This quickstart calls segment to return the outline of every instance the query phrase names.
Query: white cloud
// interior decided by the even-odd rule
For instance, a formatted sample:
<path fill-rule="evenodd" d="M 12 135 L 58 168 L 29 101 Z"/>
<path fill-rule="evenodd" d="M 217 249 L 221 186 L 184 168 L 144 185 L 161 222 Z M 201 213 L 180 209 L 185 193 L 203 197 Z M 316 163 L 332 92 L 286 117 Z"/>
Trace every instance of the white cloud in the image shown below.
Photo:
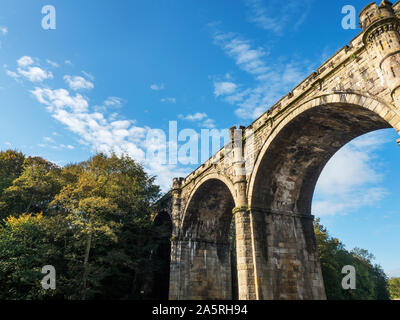
<path fill-rule="evenodd" d="M 147 127 L 141 127 L 136 125 L 134 120 L 121 120 L 117 112 L 109 113 L 109 108 L 122 106 L 126 101 L 118 97 L 110 96 L 104 101 L 103 106 L 90 106 L 88 98 L 78 93 L 72 93 L 80 89 L 90 89 L 94 87 L 93 83 L 87 79 L 93 80 L 93 76 L 83 71 L 82 72 L 87 78 L 65 75 L 64 79 L 70 89 L 54 89 L 37 85 L 29 91 L 37 101 L 45 106 L 54 119 L 63 125 L 71 132 L 77 135 L 79 143 L 89 148 L 93 152 L 102 152 L 107 153 L 114 152 L 118 154 L 126 153 L 137 161 L 141 162 L 151 175 L 157 175 L 156 183 L 160 184 L 164 192 L 171 186 L 173 176 L 186 176 L 192 169 L 179 168 L 175 165 L 168 165 L 165 161 L 149 160 L 146 157 L 148 150 L 161 150 L 167 146 L 160 144 L 154 144 L 147 140 L 147 134 L 151 129 Z M 44 70 L 35 64 L 36 60 L 28 56 L 24 56 L 17 61 L 18 65 L 16 72 L 10 70 L 4 65 L 7 74 L 19 81 L 23 78 L 36 83 L 44 80 L 53 78 L 53 74 Z M 44 142 L 38 146 L 56 149 L 74 150 L 75 146 L 68 144 L 57 144 L 52 137 L 45 137 Z M 176 98 L 163 98 L 164 102 L 176 103 Z M 204 118 L 205 125 L 212 126 L 213 120 Z M 47 58 L 46 62 L 56 68 L 56 63 Z M 164 85 L 158 85 L 156 89 L 161 90 Z M 67 59 L 65 64 L 72 64 Z"/>
<path fill-rule="evenodd" d="M 155 91 L 159 91 L 164 89 L 164 84 L 152 84 L 150 87 L 151 89 Z"/>
<path fill-rule="evenodd" d="M 372 206 L 384 199 L 388 194 L 387 190 L 383 188 L 368 188 L 361 191 L 357 190 L 353 190 L 351 194 L 341 194 L 334 197 L 326 197 L 326 200 L 319 200 L 314 203 L 312 209 L 314 215 L 321 216 L 326 216 L 340 214 L 347 214 L 357 210 L 358 209 L 365 206 Z"/>
<path fill-rule="evenodd" d="M 387 190 L 379 186 L 384 176 L 378 170 L 374 152 L 381 145 L 389 141 L 384 131 L 378 131 L 363 136 L 353 141 L 345 146 L 336 153 L 328 163 L 322 172 L 317 184 L 312 208 L 313 214 L 320 216 L 327 215 L 346 214 L 365 206 L 373 205 L 379 202 L 388 194 Z"/>
<path fill-rule="evenodd" d="M 0 33 L 4 36 L 8 34 L 8 28 L 4 26 L 0 26 Z"/>
<path fill-rule="evenodd" d="M 16 71 L 7 70 L 7 66 L 5 65 L 7 75 L 15 79 L 21 78 L 21 76 L 26 79 L 32 82 L 42 82 L 47 79 L 53 79 L 53 74 L 37 66 L 32 66 L 34 63 L 34 59 L 28 56 L 24 56 L 17 60 L 18 67 Z"/>
<path fill-rule="evenodd" d="M 114 97 L 109 97 L 104 101 L 104 105 L 108 107 L 118 107 L 122 106 L 125 102 L 122 98 L 116 97 L 112 96 Z"/>
<path fill-rule="evenodd" d="M 267 54 L 264 49 L 260 47 L 256 49 L 252 48 L 250 41 L 242 39 L 233 33 L 223 33 L 218 31 L 214 33 L 214 39 L 215 43 L 222 47 L 223 50 L 231 57 L 235 60 L 237 65 L 243 70 L 251 74 L 256 75 L 267 73 L 268 69 L 263 60 L 263 59 Z"/>
<path fill-rule="evenodd" d="M 48 106 L 48 110 L 52 112 L 56 112 L 60 110 L 68 109 L 73 112 L 76 113 L 86 112 L 88 109 L 88 102 L 82 95 L 78 94 L 72 97 L 67 90 L 63 89 L 58 89 L 54 90 L 43 88 L 36 87 L 35 89 L 30 91 L 36 98 L 39 102 Z"/>
<path fill-rule="evenodd" d="M 6 74 L 11 77 L 15 79 L 18 79 L 20 76 L 15 72 L 8 70 L 6 70 Z"/>
<path fill-rule="evenodd" d="M 59 66 L 59 64 L 55 62 L 48 59 L 46 59 L 46 62 L 50 65 L 55 68 L 58 68 Z"/>
<path fill-rule="evenodd" d="M 75 147 L 71 145 L 67 145 L 62 144 L 61 143 L 60 148 L 66 149 L 73 150 L 75 149 Z"/>
<path fill-rule="evenodd" d="M 42 69 L 38 67 L 29 67 L 25 69 L 19 68 L 17 69 L 18 73 L 25 77 L 28 80 L 32 82 L 42 82 L 47 79 L 51 79 L 53 78 L 53 74 Z"/>
<path fill-rule="evenodd" d="M 183 120 L 194 121 L 200 121 L 208 117 L 206 113 L 196 113 L 194 114 L 190 114 L 185 116 L 183 115 L 179 115 L 178 117 Z"/>
<path fill-rule="evenodd" d="M 83 74 L 89 79 L 92 81 L 94 81 L 94 79 L 95 79 L 93 75 L 89 73 L 82 70 L 81 73 L 82 71 L 82 75 Z"/>
<path fill-rule="evenodd" d="M 184 120 L 194 122 L 199 122 L 199 126 L 202 127 L 209 129 L 215 128 L 215 120 L 207 117 L 209 116 L 205 113 L 201 113 L 200 112 L 193 114 L 189 114 L 185 116 L 181 114 L 177 116 L 179 117 L 177 118 Z"/>
<path fill-rule="evenodd" d="M 216 127 L 215 122 L 215 120 L 213 119 L 207 118 L 209 119 L 207 119 L 203 122 L 201 126 L 208 129 L 212 129 Z"/>
<path fill-rule="evenodd" d="M 214 94 L 223 98 L 224 101 L 237 106 L 236 113 L 238 117 L 252 120 L 258 117 L 301 81 L 312 69 L 307 61 L 298 62 L 284 62 L 288 59 L 270 59 L 268 53 L 262 48 L 255 48 L 250 42 L 233 33 L 224 33 L 218 30 L 214 30 L 213 36 L 215 44 L 221 47 L 226 54 L 233 59 L 240 69 L 250 74 L 254 77 L 255 83 L 253 87 L 248 88 L 238 89 L 239 85 L 222 85 L 219 87 L 215 87 Z M 227 83 L 232 83 L 228 80 Z"/>
<path fill-rule="evenodd" d="M 82 90 L 84 89 L 89 90 L 94 88 L 94 84 L 91 82 L 80 76 L 74 76 L 66 75 L 65 74 L 64 79 L 70 88 L 75 91 Z"/>
<path fill-rule="evenodd" d="M 47 106 L 47 110 L 52 114 L 53 118 L 60 122 L 79 137 L 79 142 L 86 146 L 88 146 L 94 151 L 108 153 L 112 151 L 118 154 L 127 153 L 137 161 L 142 162 L 151 175 L 157 175 L 157 183 L 166 191 L 170 188 L 173 176 L 184 176 L 189 173 L 190 169 L 183 169 L 179 168 L 175 165 L 169 165 L 157 160 L 148 161 L 145 155 L 148 150 L 160 150 L 166 147 L 161 144 L 150 144 L 146 139 L 147 134 L 151 128 L 135 126 L 135 121 L 125 120 L 110 120 L 117 118 L 118 114 L 114 113 L 108 120 L 103 113 L 97 112 L 90 112 L 87 99 L 78 94 L 72 96 L 66 89 L 59 89 L 53 90 L 46 88 L 37 88 L 31 91 L 35 98 L 41 103 Z M 60 145 L 59 147 L 71 150 L 75 147 L 70 145 Z"/>
<path fill-rule="evenodd" d="M 33 64 L 34 62 L 32 58 L 28 56 L 24 56 L 22 57 L 18 60 L 17 61 L 18 65 L 21 67 L 26 67 Z"/>
<path fill-rule="evenodd" d="M 44 137 L 43 140 L 47 142 L 54 143 L 54 139 L 53 139 L 50 137 Z"/>
<path fill-rule="evenodd" d="M 169 98 L 164 98 L 160 99 L 161 102 L 172 103 L 176 103 L 176 98 L 172 97 L 167 97 Z"/>
<path fill-rule="evenodd" d="M 310 11 L 313 0 L 304 0 L 300 1 L 296 0 L 288 0 L 284 2 L 277 0 L 270 0 L 266 2 L 259 0 L 245 0 L 245 3 L 249 10 L 248 15 L 249 21 L 255 24 L 264 30 L 272 32 L 276 34 L 281 34 L 286 29 L 297 29 L 304 21 Z"/>
<path fill-rule="evenodd" d="M 235 83 L 231 82 L 224 81 L 222 82 L 214 82 L 214 92 L 215 96 L 228 95 L 232 95 L 235 91 L 237 89 L 237 85 Z"/>

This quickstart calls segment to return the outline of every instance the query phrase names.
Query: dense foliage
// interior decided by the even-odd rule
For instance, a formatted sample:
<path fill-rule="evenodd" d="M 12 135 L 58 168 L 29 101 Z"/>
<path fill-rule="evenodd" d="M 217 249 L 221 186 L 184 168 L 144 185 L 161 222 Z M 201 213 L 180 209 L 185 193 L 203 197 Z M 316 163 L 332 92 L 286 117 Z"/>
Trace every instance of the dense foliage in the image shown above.
<path fill-rule="evenodd" d="M 374 256 L 366 250 L 357 248 L 350 251 L 346 250 L 344 245 L 336 238 L 330 237 L 326 229 L 320 223 L 318 218 L 314 225 L 315 234 L 327 298 L 330 300 L 385 300 L 389 299 L 389 294 L 387 286 L 388 279 L 382 268 L 378 264 L 373 264 Z M 341 283 L 346 274 L 341 274 L 342 268 L 347 265 L 354 266 L 356 271 L 356 289 L 343 290 Z"/>
<path fill-rule="evenodd" d="M 85 162 L 61 168 L 39 157 L 26 157 L 15 151 L 0 152 L 0 217 L 2 221 L 0 225 L 0 299 L 136 299 L 149 298 L 152 293 L 149 286 L 153 269 L 157 268 L 158 261 L 151 253 L 156 250 L 159 243 L 154 235 L 159 233 L 151 219 L 151 207 L 159 197 L 159 187 L 153 184 L 153 178 L 148 176 L 140 165 L 127 156 L 118 157 L 99 154 Z M 43 290 L 39 282 L 43 278 L 41 268 L 46 265 L 53 265 L 57 273 L 56 290 Z"/>
<path fill-rule="evenodd" d="M 390 298 L 393 299 L 400 300 L 400 278 L 392 278 L 388 280 L 388 285 L 390 296 Z"/>

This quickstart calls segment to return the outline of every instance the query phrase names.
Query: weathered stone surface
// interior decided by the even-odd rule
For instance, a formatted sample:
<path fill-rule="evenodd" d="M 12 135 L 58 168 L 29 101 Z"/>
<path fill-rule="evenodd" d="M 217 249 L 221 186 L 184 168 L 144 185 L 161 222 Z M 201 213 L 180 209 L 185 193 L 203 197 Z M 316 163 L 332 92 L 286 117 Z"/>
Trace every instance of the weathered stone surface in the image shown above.
<path fill-rule="evenodd" d="M 232 142 L 187 177 L 174 180 L 174 186 L 171 192 L 171 215 L 174 225 L 173 230 L 171 256 L 170 299 L 231 299 L 230 253 L 228 243 L 228 233 L 233 213 L 235 216 L 239 299 L 325 299 L 324 286 L 317 253 L 311 213 L 311 203 L 316 182 L 322 170 L 333 154 L 349 141 L 361 135 L 378 129 L 392 127 L 400 133 L 400 21 L 395 12 L 400 9 L 399 2 L 392 6 L 386 0 L 378 6 L 373 2 L 360 13 L 360 20 L 363 30 L 360 34 L 248 127 L 241 130 L 232 129 Z"/>

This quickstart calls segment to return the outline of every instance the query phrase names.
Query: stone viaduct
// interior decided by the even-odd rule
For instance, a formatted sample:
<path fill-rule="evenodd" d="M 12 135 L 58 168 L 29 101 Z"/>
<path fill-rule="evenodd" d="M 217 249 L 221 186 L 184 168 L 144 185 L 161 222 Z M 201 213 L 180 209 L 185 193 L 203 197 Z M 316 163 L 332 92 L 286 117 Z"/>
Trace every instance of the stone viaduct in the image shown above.
<path fill-rule="evenodd" d="M 231 142 L 187 177 L 174 179 L 172 189 L 163 201 L 172 221 L 169 299 L 232 299 L 231 261 L 228 237 L 231 223 L 234 218 L 236 237 L 237 272 L 239 299 L 326 299 L 325 290 L 316 248 L 311 205 L 315 185 L 322 170 L 330 158 L 344 145 L 358 136 L 379 129 L 392 127 L 400 132 L 400 3 L 393 4 L 385 0 L 378 5 L 374 2 L 366 6 L 359 15 L 362 32 L 339 51 L 249 126 L 231 129 Z"/>

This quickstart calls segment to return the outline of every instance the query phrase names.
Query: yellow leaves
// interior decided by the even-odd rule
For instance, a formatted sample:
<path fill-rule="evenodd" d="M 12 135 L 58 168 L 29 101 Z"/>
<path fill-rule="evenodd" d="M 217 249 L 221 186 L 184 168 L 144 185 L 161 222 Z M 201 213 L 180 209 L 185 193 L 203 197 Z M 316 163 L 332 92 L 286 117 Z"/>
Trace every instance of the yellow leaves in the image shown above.
<path fill-rule="evenodd" d="M 19 227 L 28 223 L 36 224 L 42 221 L 43 217 L 42 213 L 36 215 L 28 214 L 23 214 L 18 217 L 9 216 L 6 220 L 6 224 L 10 226 L 10 227 L 14 229 L 19 228 Z"/>

